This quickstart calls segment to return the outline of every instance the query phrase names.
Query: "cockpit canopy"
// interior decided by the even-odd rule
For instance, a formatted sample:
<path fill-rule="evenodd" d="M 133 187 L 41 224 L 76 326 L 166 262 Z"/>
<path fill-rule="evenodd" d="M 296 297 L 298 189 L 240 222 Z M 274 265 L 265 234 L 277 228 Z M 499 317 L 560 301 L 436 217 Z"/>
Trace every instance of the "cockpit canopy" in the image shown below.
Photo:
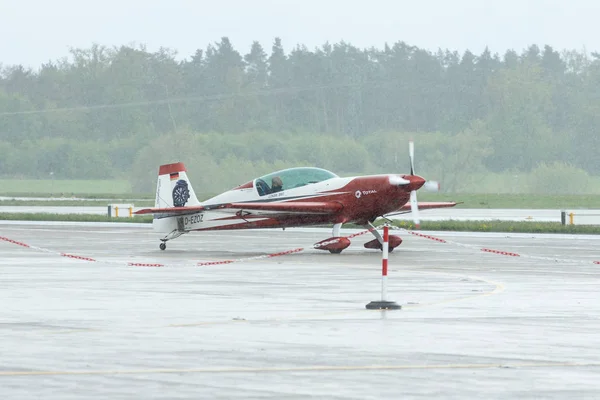
<path fill-rule="evenodd" d="M 299 187 L 314 183 L 315 183 L 338 177 L 337 175 L 329 171 L 323 169 L 311 167 L 299 167 L 297 168 L 292 168 L 279 171 L 260 177 L 255 180 L 255 185 L 260 196 L 262 196 L 280 191 Z M 278 177 L 282 184 L 281 188 L 277 188 Z"/>

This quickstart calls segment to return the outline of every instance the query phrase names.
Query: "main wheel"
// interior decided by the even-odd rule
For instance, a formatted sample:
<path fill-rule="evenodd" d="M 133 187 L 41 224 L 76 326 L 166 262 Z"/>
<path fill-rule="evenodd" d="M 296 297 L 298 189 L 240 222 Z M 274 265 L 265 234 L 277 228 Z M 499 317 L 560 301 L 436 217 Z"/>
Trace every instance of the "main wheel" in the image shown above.
<path fill-rule="evenodd" d="M 166 248 L 166 243 L 162 242 L 159 246 L 160 250 L 165 250 Z"/>
<path fill-rule="evenodd" d="M 330 253 L 335 254 L 339 254 L 341 253 L 343 249 L 330 249 L 330 251 L 329 249 Z"/>

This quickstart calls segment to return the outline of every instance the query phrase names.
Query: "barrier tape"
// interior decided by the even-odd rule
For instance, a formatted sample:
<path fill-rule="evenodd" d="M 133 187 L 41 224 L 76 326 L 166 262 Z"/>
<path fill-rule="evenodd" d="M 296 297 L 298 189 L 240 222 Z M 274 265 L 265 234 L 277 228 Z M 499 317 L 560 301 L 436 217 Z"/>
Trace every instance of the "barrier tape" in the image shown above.
<path fill-rule="evenodd" d="M 275 253 L 258 256 L 243 258 L 226 260 L 216 261 L 212 261 L 200 262 L 195 265 L 199 266 L 204 266 L 217 265 L 228 264 L 236 262 L 254 261 L 256 260 L 269 258 L 281 256 L 301 252 L 307 250 L 304 248 L 298 248 L 294 249 Z M 312 246 L 312 248 L 316 249 L 330 244 L 337 243 L 343 238 L 350 239 L 371 232 L 377 228 L 371 228 L 366 230 L 362 231 L 343 237 L 335 238 L 328 241 L 319 243 Z"/>
<path fill-rule="evenodd" d="M 251 257 L 226 260 L 200 262 L 193 264 L 171 264 L 132 262 L 126 262 L 110 261 L 104 260 L 100 261 L 93 258 L 73 254 L 54 251 L 49 249 L 31 245 L 4 237 L 0 236 L 0 240 L 34 250 L 82 261 L 95 262 L 122 266 L 124 265 L 136 267 L 164 267 L 187 266 L 200 266 L 223 265 L 239 262 L 251 261 L 276 257 L 302 252 L 307 248 L 298 248 L 274 253 Z M 326 245 L 339 242 L 342 237 L 313 245 L 312 248 L 317 249 Z M 345 237 L 349 239 L 371 232 L 376 228 L 370 228 L 370 229 L 358 232 Z"/>
<path fill-rule="evenodd" d="M 96 262 L 96 260 L 88 257 L 86 257 L 70 254 L 65 253 L 61 253 L 61 256 L 70 258 L 75 259 L 83 260 L 85 261 Z"/>
<path fill-rule="evenodd" d="M 234 262 L 237 260 L 223 260 L 225 261 L 220 261 L 204 262 L 200 262 L 195 265 L 200 266 L 216 265 L 229 264 Z"/>
<path fill-rule="evenodd" d="M 503 255 L 511 256 L 516 257 L 520 257 L 520 254 L 509 252 L 497 250 L 490 249 L 486 248 L 482 248 L 481 251 L 486 252 L 498 254 Z"/>
<path fill-rule="evenodd" d="M 429 235 L 422 234 L 402 228 L 396 227 L 391 227 L 392 229 L 402 231 L 417 236 L 443 243 L 451 244 L 460 247 L 466 248 L 470 250 L 476 250 L 494 254 L 516 257 L 520 257 L 525 259 L 529 259 L 546 261 L 570 263 L 583 264 L 588 264 L 591 262 L 596 265 L 600 265 L 600 261 L 590 261 L 567 259 L 555 257 L 537 256 L 504 251 L 490 249 L 458 242 L 442 239 Z"/>
<path fill-rule="evenodd" d="M 303 248 L 296 248 L 298 249 L 294 249 L 277 253 L 269 254 L 268 258 L 286 255 L 300 252 L 304 250 Z"/>
<path fill-rule="evenodd" d="M 130 266 L 145 267 L 163 267 L 164 265 L 165 264 L 151 263 L 134 263 L 130 262 L 126 265 Z"/>
<path fill-rule="evenodd" d="M 0 241 L 1 240 L 14 244 L 24 247 L 29 248 L 30 246 L 24 243 L 9 239 L 9 238 L 4 237 L 0 237 Z"/>
<path fill-rule="evenodd" d="M 302 252 L 307 249 L 302 247 L 274 253 L 251 257 L 226 260 L 200 262 L 193 264 L 176 264 L 146 263 L 107 261 L 101 261 L 88 257 L 54 251 L 49 249 L 31 245 L 11 239 L 6 237 L 0 236 L 0 240 L 26 248 L 73 259 L 91 262 L 100 262 L 106 264 L 134 266 L 135 267 L 164 267 L 185 266 L 189 265 L 196 266 L 224 265 L 239 262 L 251 261 L 276 257 Z M 588 264 L 590 261 L 563 259 L 554 257 L 550 257 L 527 255 L 512 252 L 490 249 L 439 238 L 434 236 L 412 231 L 402 228 L 391 226 L 390 229 L 394 230 L 398 230 L 415 236 L 445 244 L 451 244 L 456 246 L 493 254 L 531 259 L 557 262 L 576 263 Z M 371 232 L 377 228 L 371 228 L 350 235 L 315 244 L 311 248 L 316 249 L 330 244 L 339 242 L 340 239 L 345 238 L 350 239 Z M 600 261 L 591 261 L 594 264 L 600 265 Z"/>
<path fill-rule="evenodd" d="M 422 234 L 417 232 L 411 231 L 406 230 L 407 233 L 420 237 L 425 238 L 443 243 L 447 243 L 447 241 L 443 239 L 442 239 L 429 235 Z"/>

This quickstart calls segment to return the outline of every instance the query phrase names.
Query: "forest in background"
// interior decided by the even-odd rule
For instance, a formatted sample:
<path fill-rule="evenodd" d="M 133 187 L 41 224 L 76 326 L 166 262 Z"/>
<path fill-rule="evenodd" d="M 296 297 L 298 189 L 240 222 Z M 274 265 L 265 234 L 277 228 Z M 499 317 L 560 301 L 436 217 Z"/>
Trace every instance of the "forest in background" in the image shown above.
<path fill-rule="evenodd" d="M 104 179 L 128 179 L 135 192 L 153 192 L 159 163 L 185 161 L 197 192 L 219 192 L 276 169 L 305 165 L 322 167 L 343 175 L 370 173 L 408 173 L 408 139 L 416 140 L 416 173 L 440 181 L 447 192 L 600 193 L 600 134 L 600 54 L 574 50 L 561 50 L 533 45 L 520 52 L 510 50 L 500 55 L 487 49 L 481 54 L 446 50 L 428 51 L 400 41 L 382 48 L 360 49 L 348 43 L 327 44 L 311 50 L 300 44 L 287 54 L 278 38 L 268 50 L 256 41 L 247 52 L 238 52 L 226 36 L 180 62 L 174 50 L 163 48 L 152 53 L 142 45 L 107 47 L 95 44 L 86 49 L 72 49 L 66 58 L 50 61 L 33 70 L 19 65 L 0 65 L 0 176 L 21 178 Z"/>

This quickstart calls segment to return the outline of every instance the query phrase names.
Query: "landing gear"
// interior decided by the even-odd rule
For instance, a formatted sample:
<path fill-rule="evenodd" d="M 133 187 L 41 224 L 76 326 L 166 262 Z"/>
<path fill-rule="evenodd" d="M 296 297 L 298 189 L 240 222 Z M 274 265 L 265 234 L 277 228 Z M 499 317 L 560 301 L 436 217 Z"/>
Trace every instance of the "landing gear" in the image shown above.
<path fill-rule="evenodd" d="M 174 239 L 182 235 L 183 234 L 187 233 L 187 231 L 175 229 L 161 239 L 160 238 L 161 242 L 159 246 L 160 250 L 165 250 L 166 248 L 166 242 L 170 240 Z"/>
<path fill-rule="evenodd" d="M 344 237 L 340 237 L 340 229 L 342 225 L 341 223 L 337 223 L 333 225 L 333 229 L 332 231 L 333 237 L 324 240 L 315 244 L 315 248 L 328 251 L 333 254 L 339 254 L 350 245 L 350 240 Z"/>
<path fill-rule="evenodd" d="M 338 223 L 333 225 L 332 232 L 333 237 L 338 237 L 340 236 L 340 232 L 342 225 L 342 223 Z"/>
<path fill-rule="evenodd" d="M 374 225 L 370 222 L 368 222 L 368 226 L 371 230 L 371 233 L 377 238 L 364 244 L 365 249 L 366 248 L 383 250 L 383 238 L 379 232 L 375 229 Z M 388 253 L 393 252 L 394 248 L 398 247 L 402 243 L 402 239 L 396 235 L 389 235 L 388 240 Z"/>

